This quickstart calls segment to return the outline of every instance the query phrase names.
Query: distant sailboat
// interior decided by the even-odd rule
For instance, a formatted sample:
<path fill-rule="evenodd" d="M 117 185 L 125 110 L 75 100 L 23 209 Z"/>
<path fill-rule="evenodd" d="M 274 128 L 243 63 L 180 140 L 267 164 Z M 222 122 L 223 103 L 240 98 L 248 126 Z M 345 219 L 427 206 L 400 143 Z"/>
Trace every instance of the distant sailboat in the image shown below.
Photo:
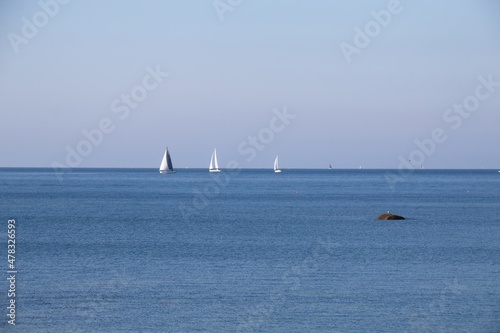
<path fill-rule="evenodd" d="M 276 173 L 278 173 L 283 172 L 281 171 L 283 170 L 279 169 L 278 160 L 278 155 L 277 155 L 274 162 L 274 172 Z"/>
<path fill-rule="evenodd" d="M 174 173 L 175 171 L 173 168 L 173 166 L 169 152 L 167 147 L 164 154 L 159 170 L 160 173 Z"/>
<path fill-rule="evenodd" d="M 216 149 L 214 149 L 211 159 L 209 168 L 209 172 L 220 172 L 220 170 L 218 166 L 218 163 Z"/>
<path fill-rule="evenodd" d="M 329 165 L 329 169 L 332 169 L 332 165 L 330 163 Z"/>

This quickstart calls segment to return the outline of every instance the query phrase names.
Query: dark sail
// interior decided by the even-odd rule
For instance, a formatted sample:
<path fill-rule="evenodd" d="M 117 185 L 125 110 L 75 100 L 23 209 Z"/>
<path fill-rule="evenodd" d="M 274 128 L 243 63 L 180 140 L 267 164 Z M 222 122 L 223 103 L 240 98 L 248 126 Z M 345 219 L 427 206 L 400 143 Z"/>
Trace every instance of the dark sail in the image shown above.
<path fill-rule="evenodd" d="M 173 166 L 170 155 L 167 147 L 167 170 L 171 171 L 175 170 L 173 168 Z"/>

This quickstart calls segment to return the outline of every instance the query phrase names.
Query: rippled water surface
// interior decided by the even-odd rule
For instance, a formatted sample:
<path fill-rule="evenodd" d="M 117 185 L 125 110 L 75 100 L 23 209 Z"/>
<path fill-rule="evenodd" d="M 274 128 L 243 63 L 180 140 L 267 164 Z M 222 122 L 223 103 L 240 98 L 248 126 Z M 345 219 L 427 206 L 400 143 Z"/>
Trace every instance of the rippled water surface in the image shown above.
<path fill-rule="evenodd" d="M 7 220 L 16 218 L 17 307 L 15 328 L 7 323 L 8 281 L 3 278 L 1 330 L 16 332 L 411 332 L 500 332 L 500 174 L 495 170 L 465 171 L 417 170 L 392 183 L 386 170 L 286 170 L 280 175 L 267 170 L 245 170 L 210 174 L 205 170 L 178 170 L 176 174 L 162 175 L 151 169 L 82 169 L 66 174 L 61 182 L 50 169 L 0 169 L 0 229 L 4 251 L 3 275 L 7 277 Z M 408 217 L 403 221 L 378 221 L 375 217 L 388 211 Z"/>

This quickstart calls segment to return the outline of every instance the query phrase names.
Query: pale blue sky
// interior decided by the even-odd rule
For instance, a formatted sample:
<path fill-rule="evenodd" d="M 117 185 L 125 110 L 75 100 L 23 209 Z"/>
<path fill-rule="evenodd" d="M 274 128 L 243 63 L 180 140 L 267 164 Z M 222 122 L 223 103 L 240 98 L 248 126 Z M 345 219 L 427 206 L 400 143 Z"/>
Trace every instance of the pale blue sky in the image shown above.
<path fill-rule="evenodd" d="M 447 109 L 475 94 L 481 76 L 500 83 L 500 3 L 495 0 L 400 1 L 400 13 L 392 15 L 391 22 L 372 37 L 370 43 L 347 62 L 339 46 L 343 42 L 354 45 L 355 30 L 374 20 L 370 13 L 386 9 L 391 1 L 294 1 L 244 0 L 220 19 L 211 0 L 141 1 L 122 0 L 90 1 L 73 0 L 59 8 L 26 44 L 17 44 L 18 52 L 14 50 L 11 32 L 22 38 L 23 16 L 30 21 L 42 10 L 40 3 L 49 3 L 56 0 L 28 1 L 8 0 L 0 3 L 0 167 L 50 167 L 54 161 L 65 164 L 68 146 L 75 150 L 85 137 L 81 131 L 97 128 L 103 118 L 111 119 L 114 129 L 77 164 L 81 167 L 159 167 L 165 145 L 169 146 L 175 167 L 208 167 L 211 152 L 216 146 L 222 168 L 230 160 L 237 160 L 242 167 L 271 167 L 277 153 L 283 168 L 324 168 L 330 163 L 339 168 L 398 168 L 400 157 L 407 158 L 418 149 L 414 140 L 430 139 L 433 129 L 442 128 L 447 139 L 422 161 L 426 168 L 500 168 L 500 87 L 496 87 L 456 129 L 458 113 L 443 119 Z M 238 149 L 250 135 L 257 135 L 271 123 L 274 108 L 285 108 L 296 117 L 250 161 Z M 157 66 L 169 75 L 122 120 L 112 107 L 113 102 L 143 82 L 148 66 L 154 70 Z"/>

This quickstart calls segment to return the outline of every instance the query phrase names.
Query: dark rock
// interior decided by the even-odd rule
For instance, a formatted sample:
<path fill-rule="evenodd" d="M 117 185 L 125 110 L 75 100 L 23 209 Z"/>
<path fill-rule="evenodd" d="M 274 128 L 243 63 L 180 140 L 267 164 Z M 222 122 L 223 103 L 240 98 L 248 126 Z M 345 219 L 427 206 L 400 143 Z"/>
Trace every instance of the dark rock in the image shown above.
<path fill-rule="evenodd" d="M 406 219 L 402 216 L 389 213 L 384 213 L 386 214 L 382 214 L 377 217 L 377 220 L 404 220 Z"/>

